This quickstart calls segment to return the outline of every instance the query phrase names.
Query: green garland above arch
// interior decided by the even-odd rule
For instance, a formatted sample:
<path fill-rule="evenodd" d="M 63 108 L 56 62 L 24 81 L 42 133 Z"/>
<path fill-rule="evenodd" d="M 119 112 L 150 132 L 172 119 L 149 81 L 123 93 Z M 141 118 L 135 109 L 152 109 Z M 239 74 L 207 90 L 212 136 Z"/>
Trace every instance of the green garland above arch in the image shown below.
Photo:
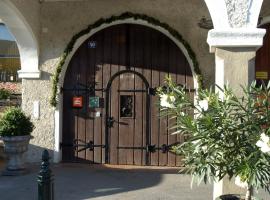
<path fill-rule="evenodd" d="M 73 49 L 74 46 L 77 40 L 78 39 L 84 35 L 88 34 L 90 31 L 94 29 L 99 27 L 104 24 L 109 24 L 116 21 L 128 19 L 132 18 L 135 20 L 143 20 L 155 26 L 159 26 L 163 28 L 168 31 L 171 35 L 184 45 L 187 51 L 189 56 L 193 63 L 194 71 L 195 72 L 198 83 L 199 88 L 203 88 L 203 79 L 196 56 L 194 52 L 191 47 L 186 40 L 184 40 L 182 36 L 174 29 L 167 24 L 160 21 L 152 17 L 142 14 L 137 14 L 129 12 L 126 12 L 118 16 L 112 16 L 109 18 L 105 18 L 107 19 L 102 18 L 90 25 L 85 29 L 74 35 L 69 43 L 65 49 L 63 54 L 60 59 L 53 77 L 52 91 L 52 95 L 50 100 L 50 104 L 54 107 L 56 107 L 57 103 L 57 94 L 59 78 L 62 68 L 65 63 L 67 57 Z"/>

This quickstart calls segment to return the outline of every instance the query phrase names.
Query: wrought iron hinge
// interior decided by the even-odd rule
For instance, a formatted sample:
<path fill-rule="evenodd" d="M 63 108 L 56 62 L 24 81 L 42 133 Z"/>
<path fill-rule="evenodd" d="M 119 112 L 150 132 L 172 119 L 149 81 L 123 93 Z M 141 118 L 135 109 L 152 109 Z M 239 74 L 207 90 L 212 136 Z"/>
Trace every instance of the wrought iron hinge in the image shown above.
<path fill-rule="evenodd" d="M 73 143 L 62 143 L 61 141 L 60 145 L 60 149 L 62 149 L 64 147 L 73 147 Z"/>
<path fill-rule="evenodd" d="M 97 147 L 105 148 L 107 146 L 102 144 L 98 145 L 95 145 L 93 141 L 90 141 L 86 142 L 82 140 L 78 139 L 75 139 L 73 142 L 73 147 L 77 149 L 77 152 L 83 151 L 88 149 L 90 151 L 94 151 L 94 148 Z"/>
<path fill-rule="evenodd" d="M 148 94 L 152 96 L 155 96 L 157 92 L 157 89 L 155 88 L 148 88 Z"/>

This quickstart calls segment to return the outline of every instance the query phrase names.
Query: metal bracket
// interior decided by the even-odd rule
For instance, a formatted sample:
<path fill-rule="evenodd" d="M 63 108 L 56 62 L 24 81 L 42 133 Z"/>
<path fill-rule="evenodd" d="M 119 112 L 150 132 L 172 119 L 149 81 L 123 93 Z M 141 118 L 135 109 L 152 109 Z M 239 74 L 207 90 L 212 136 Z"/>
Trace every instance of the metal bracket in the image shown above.
<path fill-rule="evenodd" d="M 148 94 L 154 96 L 156 95 L 157 91 L 157 89 L 155 88 L 148 88 Z"/>
<path fill-rule="evenodd" d="M 108 117 L 107 120 L 107 126 L 108 128 L 112 128 L 114 124 L 115 121 L 113 117 Z"/>
<path fill-rule="evenodd" d="M 158 150 L 161 150 L 162 153 L 166 153 L 170 151 L 172 146 L 176 144 L 168 145 L 164 144 L 162 145 L 160 146 L 162 147 L 156 147 L 156 145 L 148 145 L 144 147 L 117 147 L 117 149 L 129 149 L 142 150 L 146 150 L 146 152 L 155 153 L 157 149 Z"/>
<path fill-rule="evenodd" d="M 95 145 L 93 141 L 90 141 L 86 142 L 82 140 L 78 139 L 75 139 L 73 142 L 73 147 L 77 149 L 77 152 L 79 152 L 83 151 L 87 149 L 89 149 L 89 151 L 94 151 L 94 147 L 100 147 L 105 148 L 106 145 Z M 81 148 L 79 150 L 79 147 L 83 147 Z"/>

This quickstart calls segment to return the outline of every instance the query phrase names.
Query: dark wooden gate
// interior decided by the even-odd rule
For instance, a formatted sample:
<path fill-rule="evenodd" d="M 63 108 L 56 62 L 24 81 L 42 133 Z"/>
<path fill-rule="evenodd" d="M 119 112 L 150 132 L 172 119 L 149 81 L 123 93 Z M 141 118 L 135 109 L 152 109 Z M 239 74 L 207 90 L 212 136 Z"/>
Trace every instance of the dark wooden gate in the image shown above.
<path fill-rule="evenodd" d="M 63 161 L 72 162 L 79 162 L 102 163 L 132 165 L 177 166 L 181 166 L 181 157 L 168 151 L 171 144 L 180 143 L 184 140 L 178 135 L 171 135 L 168 126 L 173 122 L 159 116 L 158 97 L 154 95 L 154 89 L 163 85 L 165 76 L 170 74 L 174 81 L 191 89 L 190 95 L 193 96 L 193 79 L 190 67 L 185 57 L 176 44 L 163 34 L 153 29 L 141 25 L 123 24 L 110 27 L 96 33 L 81 45 L 71 60 L 66 73 L 63 89 L 63 138 L 62 145 Z M 104 105 L 97 108 L 89 107 L 89 97 L 99 97 L 104 99 Z M 72 100 L 74 96 L 81 96 L 83 100 L 83 108 L 72 108 Z"/>
<path fill-rule="evenodd" d="M 256 53 L 255 66 L 256 70 L 256 79 L 258 82 L 265 81 L 263 82 L 268 82 L 270 79 L 270 24 L 265 24 L 267 25 L 264 25 L 260 28 L 265 28 L 266 30 L 267 31 L 263 41 L 263 45 Z"/>

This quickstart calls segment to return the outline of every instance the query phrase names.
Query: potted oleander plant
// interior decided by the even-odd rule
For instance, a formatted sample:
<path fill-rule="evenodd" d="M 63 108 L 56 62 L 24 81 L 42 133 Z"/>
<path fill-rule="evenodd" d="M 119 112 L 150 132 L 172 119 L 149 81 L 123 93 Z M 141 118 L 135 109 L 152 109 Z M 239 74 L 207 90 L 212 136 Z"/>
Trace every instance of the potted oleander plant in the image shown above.
<path fill-rule="evenodd" d="M 169 76 L 165 82 L 166 87 L 159 88 L 158 93 L 160 98 L 161 114 L 167 116 L 175 122 L 170 128 L 174 130 L 174 134 L 180 134 L 185 135 L 186 141 L 179 145 L 175 146 L 173 150 L 178 154 L 184 155 L 184 159 L 185 171 L 189 172 L 198 183 L 202 181 L 206 182 L 218 181 L 227 176 L 231 179 L 235 179 L 236 184 L 246 189 L 246 194 L 242 195 L 224 195 L 218 198 L 223 200 L 232 199 L 243 199 L 248 200 L 255 199 L 253 189 L 263 188 L 269 192 L 270 174 L 270 145 L 269 141 L 270 133 L 270 84 L 258 87 L 255 82 L 246 88 L 242 88 L 243 96 L 239 97 L 227 86 L 221 88 L 216 92 L 210 89 L 206 90 L 201 89 L 197 91 L 197 99 L 194 101 L 186 92 L 187 90 L 182 86 L 176 85 Z"/>
<path fill-rule="evenodd" d="M 23 155 L 28 149 L 28 145 L 31 138 L 31 133 L 34 127 L 29 117 L 25 115 L 21 108 L 15 107 L 8 107 L 5 111 L 1 117 L 0 122 L 0 136 L 4 143 L 4 151 L 8 158 L 8 162 L 6 168 L 2 175 L 17 175 L 25 173 L 25 169 L 24 164 Z"/>

